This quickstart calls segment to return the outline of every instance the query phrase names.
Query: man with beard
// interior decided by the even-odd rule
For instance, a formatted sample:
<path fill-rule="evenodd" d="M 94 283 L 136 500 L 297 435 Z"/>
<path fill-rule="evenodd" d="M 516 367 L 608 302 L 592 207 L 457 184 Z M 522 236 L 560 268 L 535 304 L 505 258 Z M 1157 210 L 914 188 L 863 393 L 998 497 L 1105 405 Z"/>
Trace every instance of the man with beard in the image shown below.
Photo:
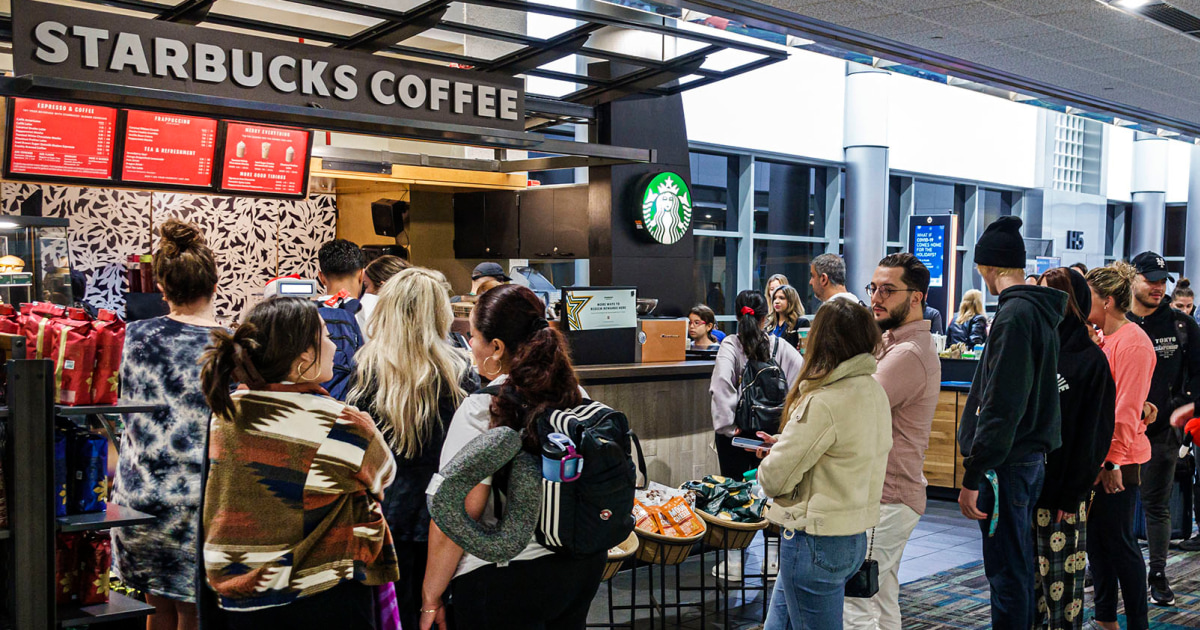
<path fill-rule="evenodd" d="M 1149 584 L 1151 601 L 1163 606 L 1173 605 L 1175 598 L 1165 572 L 1171 529 L 1169 502 L 1174 482 L 1180 439 L 1175 430 L 1162 420 L 1170 417 L 1174 410 L 1197 399 L 1200 392 L 1200 329 L 1192 318 L 1174 310 L 1166 297 L 1166 280 L 1170 278 L 1164 259 L 1154 252 L 1143 252 L 1131 260 L 1138 273 L 1132 285 L 1133 299 L 1127 318 L 1140 325 L 1154 344 L 1157 360 L 1151 383 L 1148 401 L 1157 407 L 1159 420 L 1147 427 L 1146 435 L 1151 444 L 1151 460 L 1142 466 L 1141 497 L 1145 514 L 1149 554 Z"/>
<path fill-rule="evenodd" d="M 845 628 L 901 629 L 898 571 L 905 546 L 926 507 L 926 481 L 923 475 L 924 454 L 928 446 L 932 421 L 940 390 L 941 366 L 931 335 L 930 322 L 924 318 L 925 299 L 930 281 L 929 270 L 911 253 L 889 255 L 881 260 L 867 289 L 873 314 L 883 333 L 883 354 L 879 361 L 875 377 L 887 393 L 891 407 L 893 445 L 888 457 L 879 525 L 868 533 L 869 557 L 879 564 L 879 592 L 871 599 L 847 598 L 844 607 Z"/>

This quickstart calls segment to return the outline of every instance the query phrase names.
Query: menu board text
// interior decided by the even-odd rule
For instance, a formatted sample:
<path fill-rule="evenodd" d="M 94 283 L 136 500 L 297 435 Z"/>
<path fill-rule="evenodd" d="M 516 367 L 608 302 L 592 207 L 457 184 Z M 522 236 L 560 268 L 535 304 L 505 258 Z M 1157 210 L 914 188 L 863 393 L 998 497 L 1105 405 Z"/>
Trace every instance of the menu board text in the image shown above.
<path fill-rule="evenodd" d="M 10 151 L 8 160 L 9 172 L 17 174 L 103 180 L 112 178 L 113 164 L 113 141 L 117 118 L 117 109 L 95 106 L 16 98 L 13 102 Z"/>
<path fill-rule="evenodd" d="M 212 186 L 217 121 L 212 119 L 139 111 L 127 111 L 122 176 L 123 181 L 206 187 Z"/>
<path fill-rule="evenodd" d="M 309 131 L 230 122 L 226 123 L 221 190 L 228 192 L 252 192 L 281 195 L 303 195 L 306 191 L 305 173 L 308 160 Z"/>

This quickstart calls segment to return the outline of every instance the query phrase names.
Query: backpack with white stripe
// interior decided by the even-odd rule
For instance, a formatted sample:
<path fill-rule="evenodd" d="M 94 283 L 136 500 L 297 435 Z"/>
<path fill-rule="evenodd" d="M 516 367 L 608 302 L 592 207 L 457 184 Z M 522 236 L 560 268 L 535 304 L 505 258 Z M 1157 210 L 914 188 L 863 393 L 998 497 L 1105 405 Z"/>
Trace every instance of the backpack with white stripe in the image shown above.
<path fill-rule="evenodd" d="M 550 549 L 572 555 L 584 555 L 605 551 L 623 542 L 634 528 L 632 512 L 637 475 L 631 447 L 639 443 L 624 414 L 601 403 L 584 399 L 581 405 L 570 409 L 546 411 L 537 421 L 539 444 L 546 445 L 550 433 L 562 433 L 570 436 L 583 460 L 579 478 L 570 482 L 542 481 L 542 503 L 536 535 L 538 542 Z M 636 453 L 644 475 L 645 465 L 639 445 Z M 490 390 L 499 388 L 486 388 L 479 393 L 498 394 Z"/>

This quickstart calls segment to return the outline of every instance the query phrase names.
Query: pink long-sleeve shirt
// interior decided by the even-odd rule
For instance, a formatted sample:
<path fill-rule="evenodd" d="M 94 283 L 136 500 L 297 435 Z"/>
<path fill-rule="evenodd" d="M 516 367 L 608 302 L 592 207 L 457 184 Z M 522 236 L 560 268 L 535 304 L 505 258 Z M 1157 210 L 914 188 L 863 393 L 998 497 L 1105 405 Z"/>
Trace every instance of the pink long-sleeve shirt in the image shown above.
<path fill-rule="evenodd" d="M 1102 349 L 1107 357 L 1116 386 L 1116 402 L 1115 425 L 1111 447 L 1105 460 L 1122 466 L 1148 462 L 1151 456 L 1151 447 L 1145 432 L 1146 427 L 1142 420 L 1143 406 L 1147 399 L 1157 359 L 1153 344 L 1141 326 L 1126 324 L 1112 334 L 1104 337 Z"/>

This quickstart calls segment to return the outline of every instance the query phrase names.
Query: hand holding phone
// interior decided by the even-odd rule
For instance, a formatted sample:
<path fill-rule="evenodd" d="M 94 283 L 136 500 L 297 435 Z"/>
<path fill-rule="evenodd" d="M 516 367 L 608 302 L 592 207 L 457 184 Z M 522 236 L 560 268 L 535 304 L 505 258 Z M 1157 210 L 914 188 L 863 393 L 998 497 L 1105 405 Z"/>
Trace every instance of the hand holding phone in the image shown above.
<path fill-rule="evenodd" d="M 763 441 L 740 437 L 732 437 L 732 444 L 733 446 L 749 450 L 756 450 L 761 448 L 770 449 L 772 445 Z"/>

